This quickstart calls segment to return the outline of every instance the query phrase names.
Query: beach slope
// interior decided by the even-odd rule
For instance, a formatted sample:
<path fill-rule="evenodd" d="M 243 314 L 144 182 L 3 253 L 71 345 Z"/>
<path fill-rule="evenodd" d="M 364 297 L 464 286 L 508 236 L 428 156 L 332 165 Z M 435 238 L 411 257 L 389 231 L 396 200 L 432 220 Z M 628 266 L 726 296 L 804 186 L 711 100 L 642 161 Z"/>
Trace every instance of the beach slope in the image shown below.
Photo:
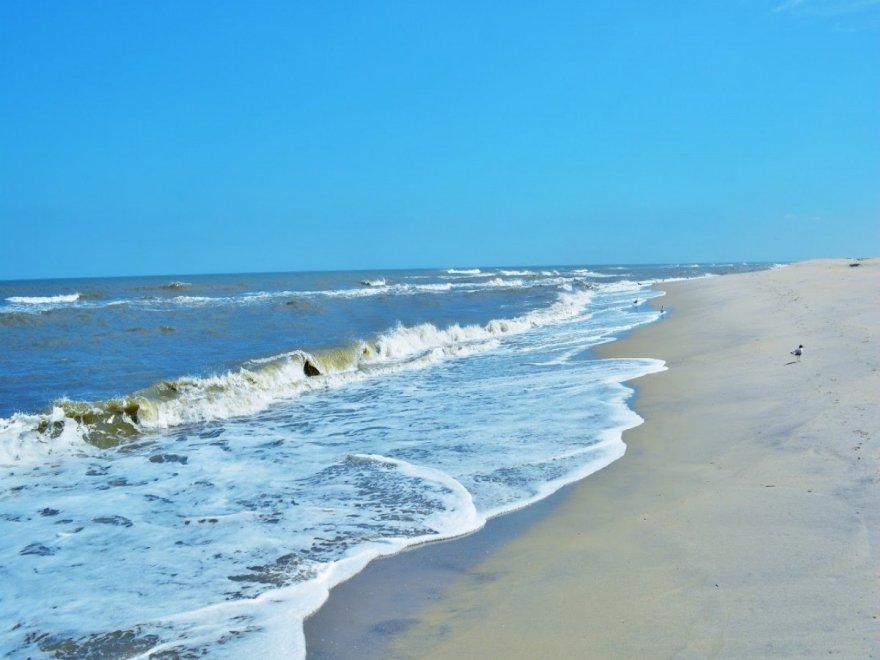
<path fill-rule="evenodd" d="M 398 658 L 638 658 L 877 657 L 880 638 L 878 568 L 880 413 L 876 402 L 880 386 L 880 260 L 822 260 L 770 271 L 665 284 L 667 318 L 603 349 L 603 357 L 653 357 L 665 360 L 669 370 L 639 380 L 635 408 L 647 422 L 625 434 L 626 457 L 573 487 L 546 517 L 476 562 L 413 614 L 404 630 L 392 636 L 382 655 Z M 789 353 L 801 343 L 806 348 L 800 360 Z"/>

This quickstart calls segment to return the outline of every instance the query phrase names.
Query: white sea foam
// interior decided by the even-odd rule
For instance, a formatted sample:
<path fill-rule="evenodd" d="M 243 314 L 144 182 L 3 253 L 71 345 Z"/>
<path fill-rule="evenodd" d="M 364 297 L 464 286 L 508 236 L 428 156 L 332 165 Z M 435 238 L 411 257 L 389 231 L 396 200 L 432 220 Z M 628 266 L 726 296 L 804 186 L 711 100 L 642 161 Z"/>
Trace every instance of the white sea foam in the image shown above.
<path fill-rule="evenodd" d="M 81 295 L 80 293 L 74 293 L 72 294 L 64 294 L 52 296 L 14 296 L 6 298 L 7 301 L 14 304 L 35 305 L 47 305 L 71 303 L 78 301 Z"/>
<path fill-rule="evenodd" d="M 189 305 L 207 304 L 223 302 L 229 298 L 218 298 L 202 296 L 177 296 L 171 299 L 171 301 L 178 304 Z"/>
<path fill-rule="evenodd" d="M 476 510 L 471 493 L 449 474 L 436 469 L 377 454 L 351 454 L 350 460 L 387 466 L 392 470 L 428 485 L 434 484 L 434 492 L 444 503 L 436 512 L 425 519 L 423 524 L 434 530 L 429 534 L 406 538 L 392 538 L 362 543 L 336 560 L 319 567 L 313 579 L 306 582 L 269 590 L 252 599 L 221 602 L 195 609 L 182 611 L 154 620 L 149 624 L 175 631 L 177 636 L 184 637 L 189 646 L 209 645 L 225 638 L 224 647 L 212 650 L 213 657 L 276 657 L 303 658 L 306 650 L 301 622 L 325 602 L 332 587 L 353 577 L 375 558 L 395 554 L 412 545 L 449 538 L 480 529 L 487 519 Z M 145 659 L 165 651 L 180 650 L 180 641 L 174 639 L 152 647 L 140 657 Z M 250 621 L 253 633 L 242 637 L 228 637 L 228 630 L 240 627 L 242 621 Z"/>
<path fill-rule="evenodd" d="M 489 518 L 518 509 L 545 498 L 570 483 L 584 478 L 623 456 L 626 449 L 621 437 L 624 431 L 641 423 L 642 419 L 624 405 L 632 390 L 620 384 L 623 380 L 665 369 L 663 363 L 655 360 L 627 360 L 596 363 L 597 376 L 611 387 L 613 394 L 604 398 L 608 419 L 594 441 L 564 449 L 540 460 L 551 466 L 556 463 L 569 465 L 555 477 L 535 484 L 531 494 L 481 509 L 476 505 L 472 492 L 448 471 L 378 454 L 351 454 L 349 458 L 358 463 L 384 465 L 426 485 L 433 484 L 443 503 L 434 513 L 426 517 L 423 524 L 432 530 L 431 534 L 392 538 L 362 543 L 339 559 L 324 565 L 310 581 L 268 591 L 251 600 L 227 602 L 165 618 L 156 623 L 170 625 L 187 638 L 189 644 L 205 644 L 226 637 L 226 632 L 243 620 L 249 621 L 258 632 L 228 641 L 222 653 L 230 656 L 275 655 L 296 658 L 305 657 L 305 640 L 300 626 L 291 625 L 291 621 L 302 621 L 324 603 L 331 588 L 361 571 L 373 558 L 397 553 L 409 546 L 458 536 L 480 529 Z M 523 408 L 516 406 L 510 423 L 517 427 Z M 174 648 L 174 642 L 151 648 L 151 654 Z M 509 432 L 503 422 L 497 431 L 503 436 Z M 514 445 L 506 449 L 503 456 L 518 451 Z M 570 406 L 576 411 L 579 396 Z M 556 416 L 569 414 L 565 410 L 556 412 Z M 471 411 L 462 410 L 461 414 L 470 416 Z M 525 460 L 511 457 L 514 463 Z M 458 450 L 450 456 L 460 456 Z"/>
<path fill-rule="evenodd" d="M 477 275 L 481 274 L 481 269 L 477 268 L 469 269 L 459 269 L 451 268 L 447 270 L 447 274 L 466 275 Z"/>
<path fill-rule="evenodd" d="M 294 292 L 288 291 L 267 292 L 263 291 L 251 292 L 235 296 L 192 296 L 182 295 L 169 299 L 172 303 L 184 306 L 221 305 L 248 305 L 262 302 L 277 298 L 282 298 L 294 295 Z"/>
<path fill-rule="evenodd" d="M 603 285 L 603 292 L 609 293 L 616 292 L 634 292 L 645 288 L 646 283 L 627 280 L 622 280 L 620 281 Z"/>
<path fill-rule="evenodd" d="M 452 290 L 454 287 L 453 283 L 438 283 L 414 285 L 409 285 L 411 289 L 417 292 L 446 292 Z"/>
<path fill-rule="evenodd" d="M 621 275 L 619 274 L 609 274 L 601 273 L 588 269 L 576 269 L 571 272 L 579 276 L 594 278 L 601 278 L 599 279 L 618 277 Z"/>
<path fill-rule="evenodd" d="M 177 295 L 172 297 L 152 296 L 139 298 L 119 299 L 97 302 L 95 306 L 114 306 L 125 305 L 155 311 L 163 311 L 169 308 L 243 306 L 255 305 L 278 299 L 286 299 L 305 294 L 300 291 L 280 290 L 282 291 L 254 291 L 233 295 L 208 296 L 200 295 Z"/>
<path fill-rule="evenodd" d="M 75 452 L 89 452 L 94 449 L 83 443 L 84 429 L 76 422 L 67 418 L 63 409 L 58 406 L 54 406 L 48 414 L 35 414 L 17 413 L 8 418 L 0 418 L 0 465 L 33 464 L 42 464 L 55 458 Z"/>
<path fill-rule="evenodd" d="M 471 493 L 457 480 L 450 475 L 438 469 L 418 465 L 402 460 L 374 454 L 354 455 L 354 457 L 384 463 L 395 467 L 402 473 L 423 481 L 437 483 L 448 492 L 444 506 L 425 520 L 425 524 L 435 531 L 428 539 L 433 540 L 462 534 L 480 528 L 485 522 L 486 518 L 478 513 Z"/>
<path fill-rule="evenodd" d="M 523 285 L 523 281 L 520 279 L 511 279 L 507 280 L 500 278 L 496 277 L 486 283 L 487 286 L 496 287 L 509 287 L 507 288 L 519 287 Z"/>

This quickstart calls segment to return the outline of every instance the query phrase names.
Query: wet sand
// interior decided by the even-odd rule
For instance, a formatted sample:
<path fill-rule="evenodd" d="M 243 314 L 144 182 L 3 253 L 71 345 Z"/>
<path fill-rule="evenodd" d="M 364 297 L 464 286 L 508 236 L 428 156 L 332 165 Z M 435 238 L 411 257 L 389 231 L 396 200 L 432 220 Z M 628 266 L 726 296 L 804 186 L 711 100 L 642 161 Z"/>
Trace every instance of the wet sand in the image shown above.
<path fill-rule="evenodd" d="M 638 379 L 634 407 L 647 423 L 624 434 L 627 456 L 537 506 L 492 521 L 481 532 L 460 540 L 423 547 L 374 564 L 357 577 L 334 590 L 326 606 L 305 626 L 310 658 L 641 658 L 880 657 L 880 508 L 880 411 L 877 406 L 880 389 L 880 260 L 816 260 L 777 270 L 665 284 L 665 319 L 601 349 L 602 357 L 651 357 L 666 360 L 668 371 Z M 800 343 L 806 346 L 800 361 L 788 353 Z"/>

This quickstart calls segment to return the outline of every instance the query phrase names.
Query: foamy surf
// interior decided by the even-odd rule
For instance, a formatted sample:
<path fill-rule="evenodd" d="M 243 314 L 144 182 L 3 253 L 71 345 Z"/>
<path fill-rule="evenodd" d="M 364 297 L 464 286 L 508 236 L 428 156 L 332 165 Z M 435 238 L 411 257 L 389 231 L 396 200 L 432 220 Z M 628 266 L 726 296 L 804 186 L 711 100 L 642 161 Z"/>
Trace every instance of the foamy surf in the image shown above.
<path fill-rule="evenodd" d="M 145 657 L 162 652 L 230 657 L 277 654 L 301 659 L 306 654 L 300 621 L 323 603 L 332 587 L 359 571 L 375 557 L 396 553 L 411 545 L 453 537 L 479 529 L 487 518 L 527 505 L 619 458 L 624 452 L 619 433 L 638 421 L 621 407 L 627 391 L 614 381 L 657 368 L 655 364 L 638 362 L 595 365 L 592 375 L 570 360 L 567 369 L 531 373 L 531 388 L 523 391 L 521 373 L 502 377 L 494 365 L 506 358 L 485 353 L 442 374 L 460 385 L 455 393 L 434 388 L 431 370 L 419 370 L 419 380 L 398 379 L 341 397 L 319 417 L 305 416 L 302 406 L 291 411 L 293 420 L 315 430 L 306 436 L 311 453 L 301 454 L 294 443 L 278 444 L 276 421 L 229 425 L 221 435 L 208 429 L 189 441 L 171 437 L 111 458 L 83 457 L 81 467 L 70 462 L 57 473 L 75 481 L 85 477 L 101 496 L 88 503 L 30 481 L 28 506 L 46 513 L 31 520 L 39 527 L 19 540 L 21 568 L 40 562 L 41 572 L 25 579 L 28 585 L 41 578 L 57 580 L 56 595 L 78 603 L 79 615 L 104 626 L 87 634 L 36 636 L 44 653 L 66 648 L 77 654 L 99 653 L 124 638 Z M 159 541 L 173 548 L 174 561 L 142 564 L 137 586 L 124 578 L 129 548 L 144 545 L 155 549 Z M 356 419 L 346 422 L 352 406 L 366 405 L 382 412 L 382 426 L 370 432 Z M 70 566 L 67 557 L 87 551 L 103 557 L 101 572 Z M 73 591 L 83 578 L 102 591 L 102 601 L 79 602 Z M 438 412 L 452 404 L 459 423 L 432 430 Z M 533 396 L 553 408 L 554 415 L 535 426 Z M 419 418 L 411 418 L 404 393 L 418 383 Z M 18 614 L 4 612 L 21 626 L 22 634 L 35 628 Z M 386 429 L 410 428 L 390 446 Z M 411 445 L 410 433 L 430 441 L 436 449 Z M 495 412 L 491 426 L 479 427 L 487 405 Z M 492 396 L 475 374 L 491 373 Z M 596 400 L 589 394 L 594 387 L 611 395 Z M 39 526 L 65 537 L 41 536 Z M 554 446 L 535 442 L 550 433 Z M 272 484 L 286 484 L 275 494 L 266 490 Z M 369 451 L 345 453 L 355 445 Z M 139 611 L 137 620 L 125 613 Z M 15 476 L 27 480 L 27 471 Z"/>

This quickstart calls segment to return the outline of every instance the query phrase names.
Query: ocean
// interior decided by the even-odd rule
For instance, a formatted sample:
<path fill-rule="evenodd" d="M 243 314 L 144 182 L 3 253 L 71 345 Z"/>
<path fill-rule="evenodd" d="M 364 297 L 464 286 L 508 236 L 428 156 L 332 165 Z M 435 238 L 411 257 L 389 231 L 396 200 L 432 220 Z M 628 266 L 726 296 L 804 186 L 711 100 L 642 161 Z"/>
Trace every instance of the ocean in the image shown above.
<path fill-rule="evenodd" d="M 397 271 L 214 275 L 0 282 L 0 621 L 0 653 L 5 657 L 304 657 L 303 619 L 325 601 L 329 588 L 361 570 L 372 558 L 479 529 L 488 518 L 526 506 L 622 457 L 622 432 L 642 421 L 627 405 L 632 392 L 623 382 L 665 368 L 657 359 L 598 360 L 591 349 L 663 316 L 648 300 L 661 296 L 664 281 L 770 268 L 770 264 L 687 264 L 650 266 L 463 268 Z"/>

